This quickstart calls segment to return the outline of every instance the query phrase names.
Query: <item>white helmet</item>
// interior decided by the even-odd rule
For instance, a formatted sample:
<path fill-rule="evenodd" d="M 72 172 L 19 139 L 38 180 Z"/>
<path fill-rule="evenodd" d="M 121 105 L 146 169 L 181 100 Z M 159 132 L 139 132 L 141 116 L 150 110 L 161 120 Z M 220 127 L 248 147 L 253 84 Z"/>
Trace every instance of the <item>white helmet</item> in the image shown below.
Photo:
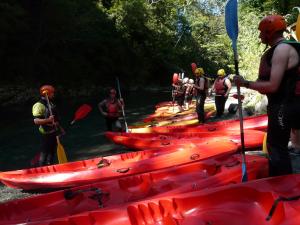
<path fill-rule="evenodd" d="M 188 83 L 189 79 L 190 78 L 185 77 L 183 80 L 183 84 L 184 84 Z"/>
<path fill-rule="evenodd" d="M 193 79 L 189 79 L 188 83 L 189 81 L 189 84 L 194 84 L 194 80 Z"/>

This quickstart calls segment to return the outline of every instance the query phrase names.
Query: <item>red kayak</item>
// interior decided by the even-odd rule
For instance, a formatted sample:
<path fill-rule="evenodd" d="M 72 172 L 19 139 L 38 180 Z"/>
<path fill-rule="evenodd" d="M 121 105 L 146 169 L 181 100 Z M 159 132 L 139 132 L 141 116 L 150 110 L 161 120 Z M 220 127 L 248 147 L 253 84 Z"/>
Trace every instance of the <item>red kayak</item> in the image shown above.
<path fill-rule="evenodd" d="M 156 196 L 163 196 L 200 190 L 225 185 L 229 183 L 239 183 L 241 180 L 241 157 L 238 155 L 227 155 L 225 156 L 217 157 L 189 164 L 137 175 L 129 176 L 125 178 L 114 179 L 97 183 L 42 195 L 34 196 L 26 199 L 22 199 L 0 204 L 0 224 L 24 223 L 27 221 L 39 221 L 72 215 L 101 208 L 105 208 Z M 255 179 L 267 176 L 267 158 L 256 156 L 247 156 L 248 175 L 249 179 Z"/>
<path fill-rule="evenodd" d="M 88 164 L 84 161 L 75 162 L 40 168 L 15 171 L 0 174 L 0 178 L 1 182 L 10 187 L 24 189 L 24 190 L 41 189 L 57 188 L 72 187 L 110 179 L 148 172 L 170 167 L 177 165 L 181 165 L 206 159 L 214 156 L 236 152 L 238 150 L 238 146 L 233 142 L 226 140 L 215 140 L 217 141 L 203 143 L 195 145 L 188 144 L 179 146 L 171 146 L 163 151 L 168 151 L 172 153 L 156 155 L 155 157 L 152 153 L 151 158 L 147 158 L 142 160 L 137 158 L 128 161 L 119 156 L 119 159 L 110 161 L 105 159 L 100 162 L 100 167 L 98 169 L 99 161 L 97 160 Z"/>
<path fill-rule="evenodd" d="M 237 131 L 219 131 L 215 132 L 183 133 L 169 133 L 165 134 L 151 133 L 124 133 L 110 132 L 106 132 L 106 137 L 111 140 L 116 144 L 123 145 L 129 148 L 135 149 L 156 148 L 163 148 L 167 146 L 175 146 L 184 145 L 188 143 L 192 144 L 196 144 L 205 142 L 209 140 L 216 140 L 225 139 L 230 140 L 238 144 L 239 148 L 241 146 L 240 131 L 236 130 Z M 244 134 L 245 146 L 246 149 L 254 149 L 259 148 L 262 146 L 265 134 L 265 132 L 254 130 L 245 130 Z"/>
<path fill-rule="evenodd" d="M 130 129 L 128 130 L 132 133 L 159 133 L 182 132 L 200 132 L 215 131 L 238 130 L 240 129 L 240 122 L 237 118 L 236 120 L 226 120 L 214 122 L 210 122 L 202 125 L 195 125 L 173 126 L 152 127 L 140 128 L 136 128 Z M 266 131 L 268 123 L 267 115 L 258 115 L 260 116 L 255 116 L 244 118 L 244 129 L 250 129 Z"/>
<path fill-rule="evenodd" d="M 109 225 L 192 225 L 251 225 L 255 224 L 264 225 L 297 225 L 300 221 L 300 174 L 262 179 L 239 184 L 230 185 L 206 190 L 150 199 L 107 209 L 88 212 L 72 216 L 31 224 L 50 225 L 64 225 L 83 224 L 90 225 L 94 224 Z"/>

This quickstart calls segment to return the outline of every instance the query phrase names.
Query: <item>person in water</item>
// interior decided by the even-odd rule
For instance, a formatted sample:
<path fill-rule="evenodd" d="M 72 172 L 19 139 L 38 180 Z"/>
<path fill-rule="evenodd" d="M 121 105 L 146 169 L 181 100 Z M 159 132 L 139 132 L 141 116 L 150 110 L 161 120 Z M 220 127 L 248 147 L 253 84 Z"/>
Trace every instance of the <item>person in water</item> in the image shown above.
<path fill-rule="evenodd" d="M 54 163 L 54 157 L 56 152 L 57 144 L 56 136 L 57 136 L 59 132 L 64 133 L 64 129 L 60 126 L 58 114 L 55 106 L 52 102 L 54 98 L 55 90 L 53 86 L 49 85 L 45 85 L 40 88 L 40 100 L 33 105 L 32 110 L 32 114 L 34 118 L 34 124 L 39 126 L 39 131 L 41 139 L 41 143 L 40 152 L 38 159 L 38 166 L 50 165 Z"/>
<path fill-rule="evenodd" d="M 287 26 L 284 18 L 279 15 L 271 15 L 262 19 L 259 24 L 260 36 L 261 42 L 271 47 L 262 55 L 260 65 L 258 78 L 255 82 L 246 80 L 239 75 L 234 78 L 237 84 L 257 91 L 268 96 L 268 107 L 267 111 L 268 117 L 267 145 L 269 156 L 269 168 L 270 176 L 275 176 L 288 174 L 292 173 L 292 167 L 290 155 L 288 151 L 288 144 L 292 127 L 296 132 L 300 127 L 300 66 L 300 58 L 299 54 L 300 50 L 300 44 L 296 42 L 290 42 L 284 39 L 283 34 Z"/>
<path fill-rule="evenodd" d="M 119 119 L 120 119 L 122 107 L 124 107 L 124 104 L 123 99 L 118 99 L 117 96 L 117 92 L 114 88 L 110 88 L 108 93 L 108 97 L 98 104 L 98 106 L 99 110 L 104 117 L 105 117 L 107 129 L 109 131 L 122 131 L 123 129 L 121 123 Z"/>
<path fill-rule="evenodd" d="M 215 99 L 216 113 L 216 117 L 220 117 L 223 115 L 225 107 L 226 102 L 228 98 L 230 90 L 231 90 L 231 83 L 228 77 L 227 77 L 224 69 L 219 69 L 217 73 L 217 77 L 218 76 L 214 83 L 212 87 L 211 92 L 215 92 Z"/>
<path fill-rule="evenodd" d="M 196 110 L 198 117 L 199 124 L 200 123 L 204 123 L 205 121 L 205 109 L 204 111 L 205 100 L 207 96 L 208 88 L 208 81 L 206 77 L 204 75 L 204 69 L 200 67 L 194 71 L 195 77 L 195 83 L 194 88 L 195 92 L 194 93 L 196 97 Z"/>

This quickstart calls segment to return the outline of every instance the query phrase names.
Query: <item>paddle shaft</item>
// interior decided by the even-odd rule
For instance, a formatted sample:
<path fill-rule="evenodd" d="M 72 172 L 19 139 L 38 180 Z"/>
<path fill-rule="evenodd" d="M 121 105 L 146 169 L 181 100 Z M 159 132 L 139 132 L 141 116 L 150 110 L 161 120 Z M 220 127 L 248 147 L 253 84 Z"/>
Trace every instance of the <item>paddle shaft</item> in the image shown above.
<path fill-rule="evenodd" d="M 245 151 L 244 134 L 243 118 L 242 107 L 241 94 L 240 89 L 240 85 L 237 85 L 238 104 L 239 115 L 240 125 L 241 143 L 243 157 L 242 158 L 244 162 L 245 160 Z M 234 58 L 235 63 L 235 67 L 236 75 L 239 75 L 238 62 L 237 57 L 235 52 L 235 60 Z"/>
<path fill-rule="evenodd" d="M 52 115 L 53 117 L 53 114 L 49 99 L 48 95 L 46 92 L 45 95 L 49 111 L 51 117 Z M 60 136 L 56 135 L 57 143 L 58 145 L 60 142 L 59 137 Z M 53 120 L 53 125 L 57 131 L 57 127 L 54 121 Z"/>
<path fill-rule="evenodd" d="M 236 75 L 240 76 L 239 75 L 238 60 L 237 49 L 238 27 L 238 21 L 237 8 L 238 10 L 237 3 L 238 5 L 237 0 L 228 0 L 226 5 L 225 8 L 225 24 L 227 33 L 230 38 L 232 42 L 232 47 L 234 55 L 234 62 Z M 248 181 L 245 154 L 244 133 L 243 121 L 242 106 L 240 89 L 240 85 L 237 85 L 238 103 L 239 116 L 240 124 L 240 132 L 241 142 L 242 152 L 241 150 L 242 156 L 242 182 Z"/>
<path fill-rule="evenodd" d="M 240 85 L 237 85 L 238 104 L 239 117 L 240 123 L 240 130 L 241 144 L 242 162 L 243 169 L 242 169 L 244 173 L 243 172 L 242 180 L 243 182 L 248 180 L 247 173 L 246 165 L 245 152 L 244 133 L 243 118 L 242 107 L 241 94 L 240 89 Z M 240 76 L 239 75 L 238 60 L 237 51 L 234 47 L 233 49 L 234 53 L 234 62 L 236 75 Z"/>
<path fill-rule="evenodd" d="M 174 113 L 175 101 L 175 88 L 173 85 L 172 92 L 172 99 L 173 111 Z"/>
<path fill-rule="evenodd" d="M 125 127 L 127 133 L 128 131 L 128 127 L 125 114 L 123 103 L 121 105 L 122 112 L 124 119 Z M 117 76 L 116 78 L 117 84 L 119 94 L 119 98 L 122 99 L 121 91 L 120 86 L 119 80 Z"/>

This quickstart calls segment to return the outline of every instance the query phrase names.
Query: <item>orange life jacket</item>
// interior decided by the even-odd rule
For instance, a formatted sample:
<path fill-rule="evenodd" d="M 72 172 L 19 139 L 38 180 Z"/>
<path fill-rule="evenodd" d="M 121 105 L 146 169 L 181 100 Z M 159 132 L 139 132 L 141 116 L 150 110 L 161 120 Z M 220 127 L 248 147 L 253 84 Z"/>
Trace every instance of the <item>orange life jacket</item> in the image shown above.
<path fill-rule="evenodd" d="M 118 100 L 111 101 L 111 99 L 107 99 L 106 102 L 106 110 L 108 114 L 108 117 L 115 118 L 115 117 L 119 117 L 120 115 L 120 108 Z"/>
<path fill-rule="evenodd" d="M 224 77 L 219 77 L 216 79 L 215 86 L 215 91 L 216 95 L 225 95 L 226 92 L 228 88 L 225 84 L 225 80 L 228 78 Z"/>

